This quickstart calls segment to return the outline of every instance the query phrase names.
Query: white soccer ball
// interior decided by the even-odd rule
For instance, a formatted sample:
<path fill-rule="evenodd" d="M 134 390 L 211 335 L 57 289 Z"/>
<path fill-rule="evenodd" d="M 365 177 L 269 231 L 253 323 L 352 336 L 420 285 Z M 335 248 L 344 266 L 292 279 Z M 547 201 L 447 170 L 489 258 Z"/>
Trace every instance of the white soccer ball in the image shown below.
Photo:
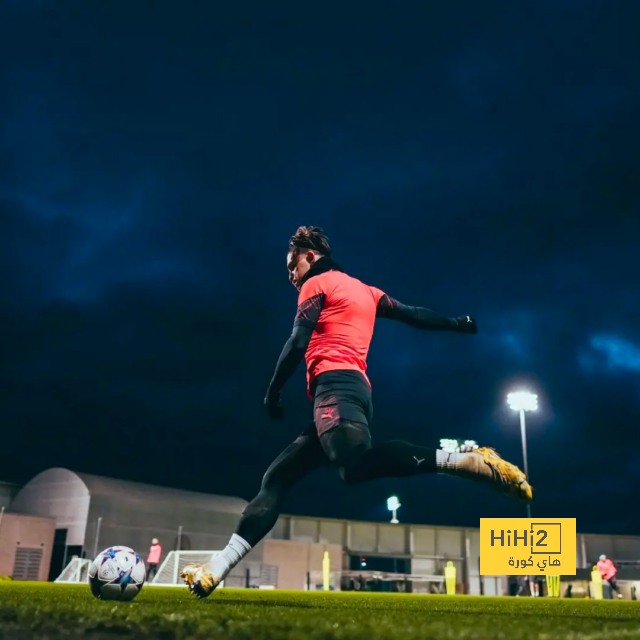
<path fill-rule="evenodd" d="M 133 600 L 141 590 L 145 581 L 146 573 L 145 565 L 139 554 L 130 548 L 123 546 L 114 546 L 104 550 L 95 558 L 89 569 L 88 578 L 92 594 L 97 598 L 104 600 L 127 601 Z"/>

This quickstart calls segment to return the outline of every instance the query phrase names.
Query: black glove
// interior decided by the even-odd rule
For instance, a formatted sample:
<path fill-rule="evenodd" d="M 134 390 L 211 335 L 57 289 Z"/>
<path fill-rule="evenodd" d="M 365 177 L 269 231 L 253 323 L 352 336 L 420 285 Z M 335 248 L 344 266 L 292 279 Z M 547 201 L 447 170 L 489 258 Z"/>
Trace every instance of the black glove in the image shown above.
<path fill-rule="evenodd" d="M 284 417 L 284 408 L 282 404 L 281 393 L 279 392 L 274 392 L 269 389 L 263 403 L 271 420 L 282 420 Z"/>
<path fill-rule="evenodd" d="M 457 318 L 453 318 L 452 320 L 454 324 L 453 329 L 458 332 L 472 334 L 476 334 L 478 331 L 477 325 L 475 319 L 470 316 L 467 315 L 463 316 L 458 316 Z"/>

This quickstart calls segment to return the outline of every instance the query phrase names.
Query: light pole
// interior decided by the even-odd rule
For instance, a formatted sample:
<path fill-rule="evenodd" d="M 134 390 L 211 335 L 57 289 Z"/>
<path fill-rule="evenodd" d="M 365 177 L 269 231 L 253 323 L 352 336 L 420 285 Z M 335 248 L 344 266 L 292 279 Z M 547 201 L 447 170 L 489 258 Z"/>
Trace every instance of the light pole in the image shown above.
<path fill-rule="evenodd" d="M 529 482 L 528 460 L 527 456 L 526 435 L 526 426 L 525 415 L 526 411 L 536 411 L 538 407 L 538 395 L 525 391 L 520 391 L 507 394 L 507 401 L 511 409 L 520 413 L 520 421 L 522 445 L 524 465 L 524 471 Z M 527 517 L 531 519 L 531 510 L 530 503 L 527 504 Z"/>
<path fill-rule="evenodd" d="M 102 517 L 98 517 L 97 521 L 95 537 L 94 542 L 94 559 L 97 555 L 97 551 L 99 539 Z"/>
<path fill-rule="evenodd" d="M 387 506 L 388 510 L 392 512 L 392 516 L 391 523 L 397 524 L 400 522 L 397 518 L 397 511 L 401 506 L 397 497 L 393 496 L 387 499 Z"/>

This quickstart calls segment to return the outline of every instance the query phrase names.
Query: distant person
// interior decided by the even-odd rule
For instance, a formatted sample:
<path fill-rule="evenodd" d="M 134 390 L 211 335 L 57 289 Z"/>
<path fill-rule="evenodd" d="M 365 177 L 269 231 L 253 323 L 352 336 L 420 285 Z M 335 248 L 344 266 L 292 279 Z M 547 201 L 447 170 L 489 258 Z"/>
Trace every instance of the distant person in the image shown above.
<path fill-rule="evenodd" d="M 540 594 L 540 588 L 539 577 L 534 575 L 535 576 L 527 576 L 528 583 L 529 587 L 529 595 L 532 597 L 538 597 Z"/>
<path fill-rule="evenodd" d="M 517 578 L 518 577 L 513 575 L 507 577 L 508 585 L 508 592 L 510 596 L 515 596 L 518 590 Z"/>
<path fill-rule="evenodd" d="M 566 588 L 564 597 L 567 598 L 571 598 L 572 596 L 572 586 L 570 583 Z"/>
<path fill-rule="evenodd" d="M 598 570 L 604 580 L 607 580 L 612 591 L 616 591 L 618 599 L 622 599 L 622 595 L 619 587 L 617 583 L 617 569 L 613 561 L 604 554 L 601 554 L 597 566 Z"/>
<path fill-rule="evenodd" d="M 157 574 L 158 566 L 159 566 L 162 554 L 162 548 L 157 538 L 153 538 L 147 559 L 147 575 L 146 580 L 149 581 Z"/>
<path fill-rule="evenodd" d="M 517 585 L 518 587 L 516 593 L 516 597 L 525 596 L 529 595 L 529 580 L 528 576 L 518 575 L 517 578 Z"/>
<path fill-rule="evenodd" d="M 533 581 L 535 585 L 535 596 L 540 597 L 544 596 L 544 592 L 545 584 L 543 576 L 538 575 L 533 577 Z"/>
<path fill-rule="evenodd" d="M 270 419 L 282 419 L 284 415 L 281 397 L 283 387 L 301 362 L 306 359 L 308 396 L 313 399 L 314 422 L 282 452 L 265 473 L 259 493 L 247 506 L 227 547 L 205 564 L 186 566 L 181 575 L 196 597 L 209 596 L 244 556 L 270 532 L 280 515 L 283 500 L 290 489 L 315 470 L 331 464 L 347 484 L 355 484 L 382 478 L 394 478 L 440 473 L 486 483 L 511 497 L 526 503 L 532 501 L 532 490 L 524 473 L 514 465 L 504 460 L 491 448 L 483 447 L 471 452 L 448 452 L 395 440 L 373 445 L 369 428 L 372 415 L 371 385 L 366 375 L 366 359 L 377 318 L 395 320 L 419 329 L 475 334 L 478 326 L 472 316 L 444 317 L 426 308 L 406 305 L 349 275 L 333 260 L 327 237 L 319 227 L 300 227 L 290 239 L 287 254 L 287 268 L 290 282 L 299 292 L 293 331 L 282 350 L 264 401 L 265 408 Z M 419 379 L 414 382 L 417 391 L 427 383 Z M 427 422 L 426 418 L 416 416 L 416 424 Z M 273 430 L 265 431 L 265 438 L 273 438 Z M 355 242 L 352 247 L 352 259 L 359 247 Z M 379 265 L 384 264 L 385 254 L 380 252 Z M 434 381 L 440 375 L 434 369 Z"/>

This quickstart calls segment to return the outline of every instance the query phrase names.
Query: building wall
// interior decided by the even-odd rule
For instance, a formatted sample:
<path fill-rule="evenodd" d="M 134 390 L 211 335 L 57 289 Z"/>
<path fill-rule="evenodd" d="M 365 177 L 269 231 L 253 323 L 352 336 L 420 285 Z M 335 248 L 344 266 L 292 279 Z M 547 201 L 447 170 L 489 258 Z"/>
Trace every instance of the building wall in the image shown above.
<path fill-rule="evenodd" d="M 163 559 L 169 551 L 177 548 L 179 530 L 182 525 L 181 549 L 219 550 L 225 547 L 238 522 L 241 512 L 248 503 L 238 498 L 197 493 L 77 473 L 61 468 L 53 468 L 39 474 L 21 489 L 11 504 L 12 511 L 32 515 L 51 517 L 56 520 L 56 529 L 67 529 L 66 546 L 77 547 L 72 553 L 83 552 L 86 557 L 93 557 L 93 553 L 114 545 L 125 545 L 133 548 L 146 558 L 152 537 L 159 537 L 163 550 Z"/>
<path fill-rule="evenodd" d="M 17 493 L 19 486 L 11 483 L 0 482 L 0 509 L 3 507 L 8 508 L 14 496 Z"/>
<path fill-rule="evenodd" d="M 182 525 L 182 548 L 194 550 L 219 550 L 225 547 L 238 522 L 240 514 L 223 513 L 182 504 L 169 505 L 148 499 L 138 501 L 120 500 L 111 496 L 97 496 L 91 498 L 85 541 L 86 555 L 91 557 L 97 547 L 98 552 L 105 548 L 115 545 L 129 546 L 139 552 L 145 560 L 152 538 L 158 538 L 163 549 L 162 560 L 169 551 L 176 549 L 179 529 Z M 98 518 L 102 519 L 98 533 Z"/>
<path fill-rule="evenodd" d="M 612 559 L 620 561 L 640 560 L 640 537 L 636 536 L 608 535 L 598 534 L 583 534 L 578 536 L 577 552 L 579 568 L 585 568 L 595 565 L 600 554 L 605 554 Z M 587 562 L 581 562 L 581 548 L 584 552 L 584 560 Z"/>
<path fill-rule="evenodd" d="M 349 555 L 375 555 L 411 559 L 411 573 L 415 575 L 442 575 L 447 561 L 452 560 L 457 569 L 457 581 L 461 592 L 463 588 L 470 594 L 501 595 L 507 593 L 508 585 L 504 576 L 479 576 L 479 530 L 449 527 L 336 520 L 294 516 L 281 516 L 271 534 L 271 538 L 313 543 L 329 542 L 343 547 L 344 553 L 343 567 L 348 568 Z"/>
<path fill-rule="evenodd" d="M 89 507 L 90 497 L 87 488 L 77 475 L 65 469 L 57 468 L 43 472 L 33 479 L 18 492 L 11 506 L 12 511 L 20 513 L 52 518 L 56 519 L 56 528 L 68 530 L 66 544 L 83 546 L 84 542 L 87 514 Z"/>
<path fill-rule="evenodd" d="M 66 545 L 83 547 L 86 557 L 108 546 L 121 544 L 133 547 L 145 557 L 152 537 L 159 537 L 165 554 L 176 547 L 179 527 L 182 526 L 182 549 L 217 550 L 224 548 L 247 502 L 237 498 L 201 494 L 77 474 L 64 469 L 51 469 L 37 476 L 17 493 L 11 504 L 11 512 L 55 518 L 57 528 L 68 530 Z M 281 574 L 281 588 L 302 588 L 308 571 L 322 572 L 322 551 L 331 549 L 333 570 L 349 568 L 349 556 L 379 556 L 411 560 L 411 574 L 425 576 L 442 574 L 446 562 L 452 560 L 458 569 L 458 584 L 465 585 L 467 594 L 501 594 L 507 591 L 505 578 L 479 575 L 479 529 L 352 521 L 284 515 L 280 517 L 264 544 L 253 550 L 250 556 L 250 562 L 277 565 Z M 577 565 L 579 569 L 593 565 L 602 552 L 616 561 L 640 561 L 640 536 L 577 534 Z M 14 486 L 0 485 L 0 506 L 14 490 Z M 235 578 L 242 583 L 248 561 L 237 568 Z M 99 537 L 97 524 L 100 517 L 101 521 Z"/>
<path fill-rule="evenodd" d="M 312 585 L 321 583 L 321 576 L 324 552 L 328 550 L 332 571 L 340 571 L 342 567 L 342 557 L 343 551 L 341 545 L 306 542 L 299 542 L 268 539 L 263 542 L 262 563 L 269 565 L 275 565 L 278 569 L 278 589 L 286 589 L 301 590 L 306 589 L 308 572 L 312 572 Z"/>
<path fill-rule="evenodd" d="M 55 525 L 55 519 L 9 513 L 5 512 L 0 525 L 0 575 L 13 576 L 17 548 L 34 549 L 42 549 L 38 580 L 43 581 L 47 580 L 53 544 Z"/>

